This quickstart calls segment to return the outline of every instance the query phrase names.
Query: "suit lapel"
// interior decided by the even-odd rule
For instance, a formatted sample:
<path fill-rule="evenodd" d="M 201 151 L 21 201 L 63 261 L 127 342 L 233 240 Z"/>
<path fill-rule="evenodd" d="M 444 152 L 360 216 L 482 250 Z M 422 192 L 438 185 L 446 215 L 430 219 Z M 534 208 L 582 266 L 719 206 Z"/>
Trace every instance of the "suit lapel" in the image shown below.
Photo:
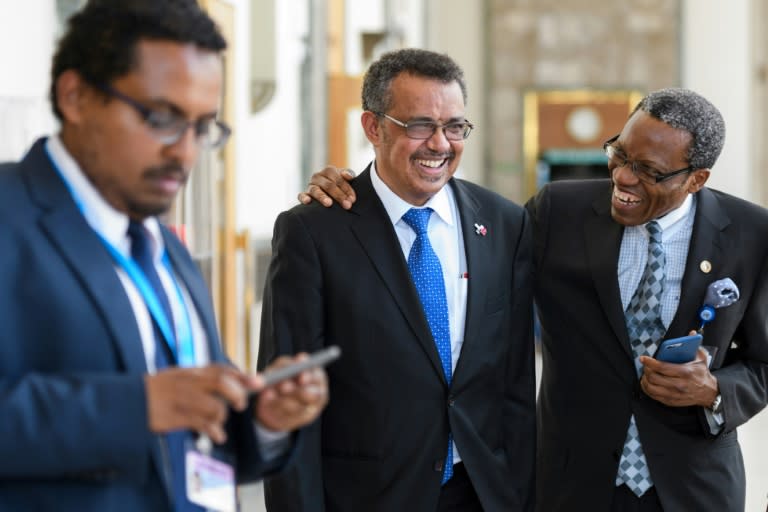
<path fill-rule="evenodd" d="M 716 198 L 709 189 L 704 188 L 697 195 L 696 214 L 683 276 L 680 301 L 675 315 L 669 327 L 668 332 L 687 332 L 698 327 L 698 319 L 697 312 L 702 303 L 707 287 L 716 278 L 709 274 L 702 271 L 700 267 L 702 261 L 706 260 L 710 262 L 716 274 L 723 264 L 723 230 L 730 224 L 730 220 L 720 207 Z"/>
<path fill-rule="evenodd" d="M 466 315 L 463 346 L 454 373 L 454 377 L 459 374 L 464 365 L 463 361 L 470 360 L 463 355 L 473 348 L 473 340 L 479 339 L 475 333 L 479 331 L 478 319 L 483 318 L 483 309 L 485 305 L 482 283 L 487 283 L 494 279 L 492 266 L 489 262 L 486 237 L 476 236 L 475 229 L 475 224 L 483 225 L 494 236 L 504 236 L 499 233 L 493 233 L 494 228 L 486 218 L 482 216 L 480 203 L 461 181 L 453 179 L 449 182 L 454 192 L 460 217 L 457 221 L 462 233 L 466 258 L 467 272 L 469 276 L 466 307 Z"/>
<path fill-rule="evenodd" d="M 86 221 L 73 200 L 66 186 L 48 158 L 44 148 L 44 140 L 40 140 L 33 147 L 22 163 L 24 177 L 30 189 L 30 194 L 43 210 L 40 220 L 41 227 L 63 259 L 77 276 L 87 294 L 91 296 L 95 311 L 104 318 L 126 371 L 130 373 L 146 373 L 146 365 L 137 325 L 132 314 L 125 314 L 133 309 L 114 268 L 114 262 L 98 237 Z"/>
<path fill-rule="evenodd" d="M 584 226 L 585 244 L 590 272 L 602 307 L 613 330 L 623 349 L 629 358 L 633 358 L 630 347 L 618 281 L 617 270 L 617 265 L 623 231 L 623 227 L 612 219 L 610 212 L 610 202 L 608 197 L 601 196 L 593 204 L 595 215 L 588 219 Z"/>
<path fill-rule="evenodd" d="M 359 216 L 351 225 L 351 230 L 361 245 L 385 286 L 397 304 L 407 322 L 415 334 L 419 344 L 431 362 L 434 370 L 445 383 L 441 362 L 420 302 L 398 240 L 385 209 L 375 192 L 371 183 L 370 167 L 355 180 L 355 190 L 358 198 L 351 211 Z"/>

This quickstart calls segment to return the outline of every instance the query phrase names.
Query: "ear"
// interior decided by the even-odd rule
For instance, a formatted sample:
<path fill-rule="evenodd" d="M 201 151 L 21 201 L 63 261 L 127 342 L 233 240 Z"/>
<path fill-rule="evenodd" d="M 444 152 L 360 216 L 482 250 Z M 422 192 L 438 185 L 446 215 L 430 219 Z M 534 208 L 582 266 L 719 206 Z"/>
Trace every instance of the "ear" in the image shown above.
<path fill-rule="evenodd" d="M 66 70 L 57 77 L 55 87 L 57 105 L 63 117 L 63 122 L 77 124 L 83 119 L 83 113 L 84 99 L 88 95 L 89 89 L 87 85 L 76 71 L 72 70 Z"/>
<path fill-rule="evenodd" d="M 710 175 L 710 169 L 706 168 L 702 168 L 696 170 L 691 173 L 688 186 L 688 193 L 694 193 L 698 192 L 702 188 L 703 188 Z"/>
<path fill-rule="evenodd" d="M 377 116 L 372 112 L 368 111 L 364 111 L 361 116 L 361 124 L 366 136 L 373 146 L 378 146 L 381 142 L 382 138 L 381 129 L 381 124 L 378 116 Z"/>

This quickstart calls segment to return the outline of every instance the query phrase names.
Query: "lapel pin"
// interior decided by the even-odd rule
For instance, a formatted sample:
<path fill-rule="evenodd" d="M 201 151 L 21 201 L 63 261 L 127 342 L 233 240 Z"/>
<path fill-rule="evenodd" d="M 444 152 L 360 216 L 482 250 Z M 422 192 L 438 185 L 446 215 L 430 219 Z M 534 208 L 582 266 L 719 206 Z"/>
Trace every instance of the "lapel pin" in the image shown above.
<path fill-rule="evenodd" d="M 487 230 L 484 225 L 476 223 L 474 223 L 475 233 L 481 236 L 486 236 L 487 232 Z"/>
<path fill-rule="evenodd" d="M 700 264 L 700 269 L 704 274 L 708 273 L 712 270 L 712 266 L 710 262 L 707 260 L 703 260 Z"/>

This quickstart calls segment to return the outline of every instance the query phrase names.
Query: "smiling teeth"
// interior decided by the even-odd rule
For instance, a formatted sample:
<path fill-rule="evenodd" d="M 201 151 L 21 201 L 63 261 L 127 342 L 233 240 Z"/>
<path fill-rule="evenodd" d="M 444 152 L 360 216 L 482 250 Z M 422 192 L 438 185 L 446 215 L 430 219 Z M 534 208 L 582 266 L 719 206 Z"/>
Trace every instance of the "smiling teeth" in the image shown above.
<path fill-rule="evenodd" d="M 613 194 L 618 200 L 625 204 L 635 204 L 640 202 L 641 201 L 635 199 L 631 199 L 629 196 L 623 195 L 617 191 Z"/>
<path fill-rule="evenodd" d="M 416 160 L 417 163 L 424 166 L 432 168 L 438 168 L 440 167 L 444 164 L 445 160 L 441 160 L 437 161 L 433 160 Z"/>

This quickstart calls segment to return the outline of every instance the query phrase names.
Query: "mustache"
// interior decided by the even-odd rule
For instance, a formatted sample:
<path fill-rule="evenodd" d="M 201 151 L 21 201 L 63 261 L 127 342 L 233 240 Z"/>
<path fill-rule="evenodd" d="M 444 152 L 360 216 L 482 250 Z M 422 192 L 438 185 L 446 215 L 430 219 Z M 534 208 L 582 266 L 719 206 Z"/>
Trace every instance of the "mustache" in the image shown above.
<path fill-rule="evenodd" d="M 413 155 L 413 158 L 418 159 L 426 159 L 430 158 L 441 159 L 447 159 L 456 157 L 453 151 L 443 153 L 439 152 L 427 151 L 419 151 Z"/>
<path fill-rule="evenodd" d="M 168 178 L 175 179 L 184 183 L 188 180 L 189 173 L 180 163 L 172 162 L 161 166 L 151 167 L 144 171 L 144 178 L 155 179 L 164 179 Z"/>

